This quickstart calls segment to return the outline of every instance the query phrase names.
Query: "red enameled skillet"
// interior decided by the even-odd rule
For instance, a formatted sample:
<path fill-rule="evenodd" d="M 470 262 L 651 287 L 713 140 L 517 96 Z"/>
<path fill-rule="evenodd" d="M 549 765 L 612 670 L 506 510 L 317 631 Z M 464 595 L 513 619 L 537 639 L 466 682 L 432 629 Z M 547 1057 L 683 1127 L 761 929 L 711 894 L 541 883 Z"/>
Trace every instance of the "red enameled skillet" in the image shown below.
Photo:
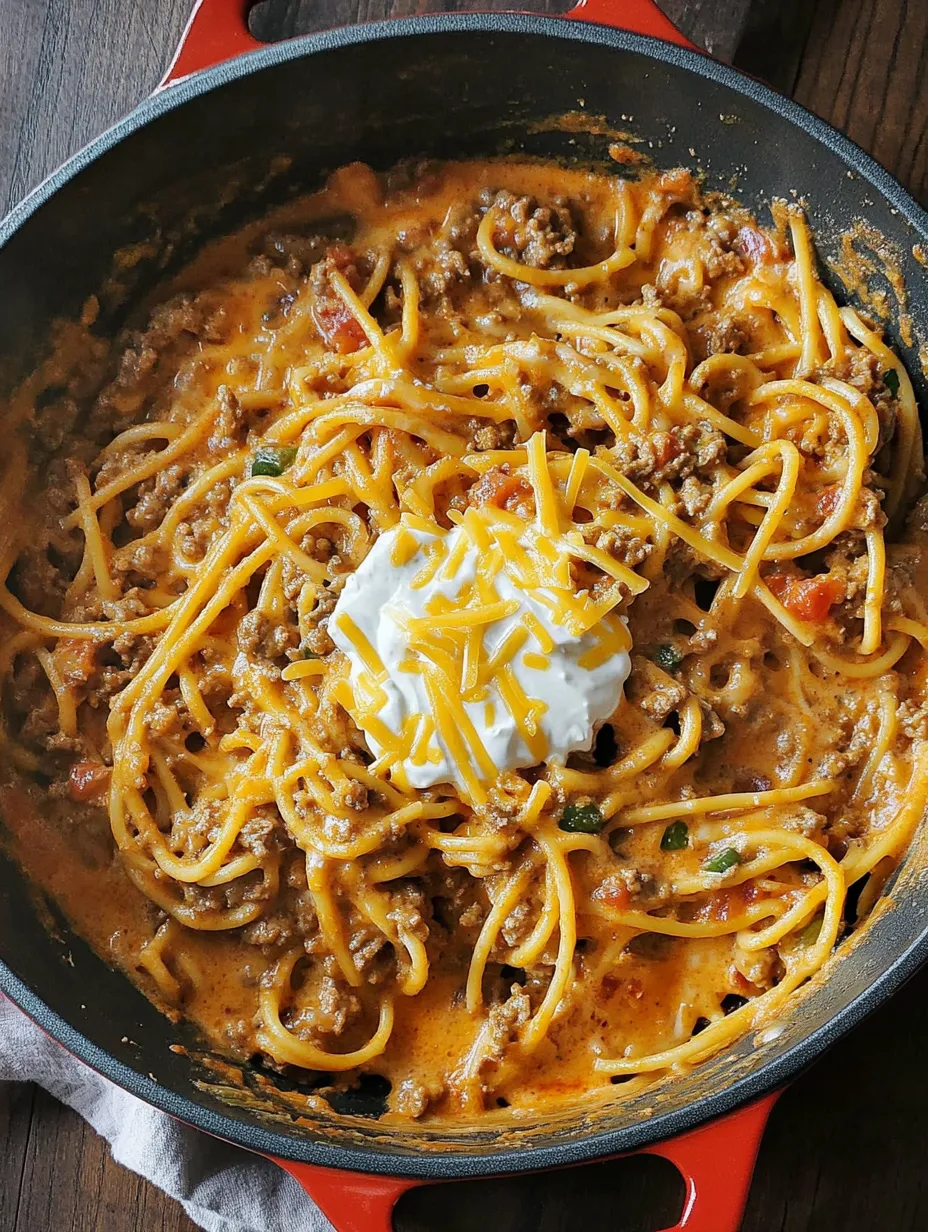
<path fill-rule="evenodd" d="M 635 133 L 659 166 L 699 165 L 711 186 L 729 187 L 760 213 L 773 197 L 797 194 L 805 200 L 822 259 L 837 259 L 842 235 L 860 218 L 881 233 L 907 285 L 911 334 L 886 321 L 892 343 L 906 359 L 922 405 L 928 403 L 917 351 L 928 334 L 928 294 L 913 246 L 928 243 L 928 217 L 887 173 L 837 132 L 759 83 L 696 52 L 649 0 L 588 0 L 563 18 L 502 14 L 438 15 L 353 27 L 263 48 L 247 33 L 245 0 L 200 0 L 163 86 L 131 115 L 70 160 L 0 224 L 0 378 L 8 387 L 36 361 L 54 316 L 75 314 L 85 296 L 107 285 L 99 328 L 115 330 L 134 300 L 189 257 L 204 240 L 233 228 L 289 196 L 316 186 L 326 171 L 358 158 L 382 167 L 409 155 L 464 156 L 516 151 L 545 156 L 601 160 L 608 138 L 552 122 L 550 117 L 580 110 Z M 736 1232 L 766 1117 L 782 1085 L 901 984 L 928 954 L 928 875 L 919 840 L 866 930 L 843 947 L 826 980 L 812 983 L 778 1022 L 676 1080 L 609 1108 L 582 1105 L 516 1123 L 506 1129 L 388 1129 L 370 1115 L 328 1116 L 298 1125 L 275 1094 L 246 1072 L 253 1106 L 228 1102 L 196 1058 L 202 1044 L 188 1026 L 172 1026 L 122 976 L 106 967 L 65 925 L 50 933 L 16 866 L 0 856 L 0 988 L 70 1051 L 126 1089 L 202 1130 L 273 1158 L 304 1186 L 340 1232 L 387 1232 L 396 1198 L 416 1184 L 567 1166 L 639 1151 L 662 1155 L 684 1174 L 688 1193 L 676 1232 Z M 143 241 L 139 259 L 113 266 L 113 254 Z"/>

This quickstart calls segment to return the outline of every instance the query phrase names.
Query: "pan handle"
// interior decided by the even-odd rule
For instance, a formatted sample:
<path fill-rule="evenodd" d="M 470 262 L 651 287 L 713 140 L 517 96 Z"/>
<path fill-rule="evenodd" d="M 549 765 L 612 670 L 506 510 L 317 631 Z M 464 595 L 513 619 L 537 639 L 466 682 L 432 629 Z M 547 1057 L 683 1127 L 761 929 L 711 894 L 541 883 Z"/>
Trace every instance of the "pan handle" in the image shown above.
<path fill-rule="evenodd" d="M 160 84 L 159 89 L 194 73 L 265 46 L 249 33 L 248 14 L 256 0 L 194 0 L 193 9 L 174 56 Z M 652 36 L 695 50 L 700 50 L 679 31 L 653 0 L 581 0 L 565 14 L 565 18 L 601 24 L 634 33 Z"/>
<path fill-rule="evenodd" d="M 701 50 L 681 32 L 665 14 L 654 0 L 580 0 L 577 4 L 564 14 L 565 18 L 599 24 L 632 33 L 656 37 L 692 50 Z"/>
<path fill-rule="evenodd" d="M 192 11 L 171 62 L 159 85 L 160 89 L 178 80 L 264 46 L 261 42 L 252 36 L 248 28 L 248 15 L 256 0 L 194 0 Z"/>
<path fill-rule="evenodd" d="M 703 1127 L 636 1153 L 658 1155 L 673 1164 L 685 1179 L 686 1192 L 683 1211 L 678 1223 L 663 1232 L 737 1232 L 744 1211 L 756 1157 L 767 1119 L 779 1093 L 774 1094 Z M 339 1232 L 393 1232 L 393 1208 L 404 1193 L 427 1182 L 405 1178 L 378 1176 L 335 1170 L 269 1157 L 296 1179 Z"/>

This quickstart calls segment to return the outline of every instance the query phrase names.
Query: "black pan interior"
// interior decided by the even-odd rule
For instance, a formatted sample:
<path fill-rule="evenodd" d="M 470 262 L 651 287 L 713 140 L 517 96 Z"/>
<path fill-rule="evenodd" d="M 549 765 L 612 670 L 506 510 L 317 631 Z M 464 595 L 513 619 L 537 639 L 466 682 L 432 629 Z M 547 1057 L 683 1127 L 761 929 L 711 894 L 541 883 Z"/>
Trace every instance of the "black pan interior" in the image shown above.
<path fill-rule="evenodd" d="M 114 330 L 141 296 L 213 235 L 223 233 L 291 194 L 315 187 L 329 169 L 358 158 L 382 168 L 410 154 L 458 157 L 511 152 L 584 161 L 604 159 L 611 136 L 553 124 L 552 117 L 577 112 L 607 119 L 607 128 L 632 133 L 657 166 L 699 166 L 711 187 L 729 189 L 762 214 L 772 197 L 804 198 L 823 260 L 839 259 L 842 237 L 861 218 L 883 238 L 908 288 L 908 326 L 889 287 L 878 277 L 891 341 L 905 358 L 924 406 L 928 398 L 918 347 L 928 336 L 927 276 L 912 247 L 928 243 L 928 218 L 885 172 L 839 135 L 766 88 L 702 57 L 646 39 L 545 18 L 484 16 L 419 19 L 341 31 L 275 47 L 168 89 L 84 151 L 0 226 L 0 373 L 8 386 L 27 370 L 41 352 L 53 317 L 74 314 L 87 294 L 103 290 L 101 329 Z M 50 935 L 14 865 L 0 864 L 0 986 L 71 1050 L 145 1099 L 240 1144 L 311 1162 L 431 1177 L 525 1170 L 625 1151 L 679 1132 L 781 1084 L 911 973 L 928 951 L 928 876 L 919 848 L 900 874 L 891 898 L 823 984 L 810 987 L 767 1041 L 747 1040 L 685 1078 L 612 1108 L 580 1108 L 547 1120 L 466 1132 L 388 1131 L 362 1116 L 298 1126 L 279 1102 L 265 1098 L 262 1113 L 192 1081 L 217 1081 L 168 1045 L 203 1046 L 186 1027 L 173 1028 L 120 974 L 111 971 L 63 926 Z M 112 271 L 115 251 L 149 242 L 147 254 Z"/>

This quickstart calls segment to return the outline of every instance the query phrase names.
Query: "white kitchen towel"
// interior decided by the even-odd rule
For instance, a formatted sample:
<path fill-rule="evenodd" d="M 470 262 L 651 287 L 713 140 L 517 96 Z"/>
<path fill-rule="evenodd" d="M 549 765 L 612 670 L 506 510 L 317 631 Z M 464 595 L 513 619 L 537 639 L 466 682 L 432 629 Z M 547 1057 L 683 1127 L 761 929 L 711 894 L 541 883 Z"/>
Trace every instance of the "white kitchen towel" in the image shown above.
<path fill-rule="evenodd" d="M 7 999 L 0 994 L 0 1080 L 35 1082 L 80 1114 L 109 1144 L 114 1160 L 142 1176 L 180 1202 L 192 1220 L 208 1232 L 333 1232 L 332 1227 L 291 1177 L 268 1160 L 204 1134 L 155 1109 L 117 1087 L 65 1051 Z"/>

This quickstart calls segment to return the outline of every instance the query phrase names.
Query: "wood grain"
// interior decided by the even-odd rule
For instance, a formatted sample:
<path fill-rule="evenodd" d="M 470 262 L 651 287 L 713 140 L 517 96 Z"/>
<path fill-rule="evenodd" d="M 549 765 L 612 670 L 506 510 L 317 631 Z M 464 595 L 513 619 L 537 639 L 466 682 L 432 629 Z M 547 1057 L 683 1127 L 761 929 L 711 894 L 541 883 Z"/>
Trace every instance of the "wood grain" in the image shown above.
<path fill-rule="evenodd" d="M 160 0 L 143 3 L 121 0 L 0 0 L 0 214 L 9 208 L 72 153 L 127 112 L 157 84 L 190 10 L 190 0 Z"/>
<path fill-rule="evenodd" d="M 897 0 L 875 3 L 871 0 L 819 0 L 805 53 L 796 79 L 795 98 L 811 110 L 831 120 L 900 179 L 924 205 L 928 200 L 928 5 L 922 0 Z M 829 50 L 836 45 L 844 50 L 840 57 Z"/>
<path fill-rule="evenodd" d="M 928 1138 L 928 1032 L 924 1018 L 928 979 L 925 972 L 790 1089 L 775 1110 L 761 1152 L 742 1232 L 920 1232 L 928 1228 L 928 1172 L 924 1167 L 924 1144 Z M 905 0 L 661 0 L 666 11 L 695 42 L 775 84 L 848 133 L 928 202 L 928 1 Z M 76 148 L 125 112 L 157 82 L 186 18 L 191 0 L 0 0 L 0 212 L 17 200 Z M 75 1115 L 30 1084 L 0 1084 L 0 1232 L 193 1232 L 194 1227 L 177 1204 L 111 1161 L 105 1144 Z M 583 1228 L 644 1232 L 674 1218 L 681 1190 L 679 1180 L 658 1161 L 633 1160 L 594 1165 L 554 1175 L 458 1185 L 452 1203 L 442 1187 L 417 1191 L 404 1200 L 397 1221 L 398 1232 L 537 1232 L 570 1232 Z M 512 0 L 263 0 L 251 17 L 254 33 L 268 39 L 355 21 L 452 7 L 509 8 Z M 565 0 L 524 0 L 523 7 L 553 12 L 567 7 Z"/>

